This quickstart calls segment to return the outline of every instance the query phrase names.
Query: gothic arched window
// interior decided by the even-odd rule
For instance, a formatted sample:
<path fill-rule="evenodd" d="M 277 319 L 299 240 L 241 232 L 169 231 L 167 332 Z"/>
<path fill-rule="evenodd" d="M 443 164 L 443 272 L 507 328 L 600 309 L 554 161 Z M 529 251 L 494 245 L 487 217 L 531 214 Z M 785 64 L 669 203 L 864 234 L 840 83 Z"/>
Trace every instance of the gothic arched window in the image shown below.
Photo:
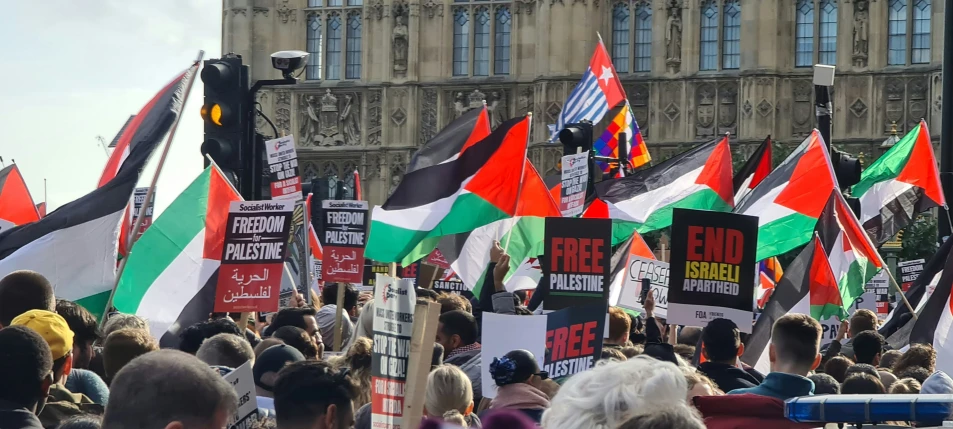
<path fill-rule="evenodd" d="M 614 67 L 617 73 L 625 73 L 629 72 L 630 46 L 630 19 L 629 3 L 617 3 L 613 8 L 612 17 L 612 37 L 611 54 Z"/>
<path fill-rule="evenodd" d="M 795 48 L 795 67 L 811 67 L 814 63 L 814 17 L 815 13 L 814 0 L 798 0 L 797 4 L 796 13 Z"/>
<path fill-rule="evenodd" d="M 508 4 L 510 0 L 454 0 L 453 17 L 452 75 L 456 77 L 477 76 L 506 75 L 510 74 L 511 54 L 512 16 Z"/>
<path fill-rule="evenodd" d="M 307 7 L 306 49 L 309 53 L 305 76 L 309 80 L 333 80 L 361 78 L 363 49 L 362 38 L 362 19 L 363 0 L 308 0 Z"/>

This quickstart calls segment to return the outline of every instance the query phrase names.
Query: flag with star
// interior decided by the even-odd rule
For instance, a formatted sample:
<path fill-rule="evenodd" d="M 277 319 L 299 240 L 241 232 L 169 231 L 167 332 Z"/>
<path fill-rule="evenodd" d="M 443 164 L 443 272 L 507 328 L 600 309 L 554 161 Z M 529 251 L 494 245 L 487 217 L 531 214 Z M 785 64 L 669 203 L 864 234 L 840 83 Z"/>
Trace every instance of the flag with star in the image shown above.
<path fill-rule="evenodd" d="M 626 95 L 600 35 L 599 40 L 590 61 L 589 67 L 583 75 L 581 80 L 571 92 L 563 107 L 554 129 L 553 138 L 568 124 L 588 120 L 597 124 L 608 112 L 626 99 Z"/>

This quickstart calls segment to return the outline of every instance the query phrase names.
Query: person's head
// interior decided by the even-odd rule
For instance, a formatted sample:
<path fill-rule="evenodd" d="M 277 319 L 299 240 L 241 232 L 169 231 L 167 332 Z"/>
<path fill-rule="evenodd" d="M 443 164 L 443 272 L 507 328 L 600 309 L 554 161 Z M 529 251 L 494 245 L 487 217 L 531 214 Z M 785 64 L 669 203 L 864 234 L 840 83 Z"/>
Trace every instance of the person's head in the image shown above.
<path fill-rule="evenodd" d="M 267 338 L 262 340 L 259 344 L 254 347 L 254 355 L 257 360 L 263 352 L 269 348 L 273 346 L 281 344 L 285 344 L 281 339 L 273 338 Z"/>
<path fill-rule="evenodd" d="M 879 378 L 879 374 L 875 367 L 871 365 L 867 364 L 852 364 L 845 372 L 845 380 L 855 374 L 862 373 L 877 377 Z"/>
<path fill-rule="evenodd" d="M 335 429 L 352 427 L 354 423 L 352 401 L 356 395 L 353 385 L 344 373 L 337 371 L 325 362 L 313 361 L 303 361 L 290 364 L 280 371 L 274 389 L 274 404 L 279 428 L 284 429 L 309 428 Z"/>
<path fill-rule="evenodd" d="M 710 321 L 701 333 L 703 346 L 702 353 L 708 361 L 733 365 L 736 363 L 738 357 L 742 355 L 744 351 L 744 346 L 740 339 L 740 332 L 736 324 L 732 320 L 721 318 L 717 318 Z"/>
<path fill-rule="evenodd" d="M 13 319 L 21 314 L 30 310 L 44 310 L 52 312 L 56 310 L 53 288 L 50 282 L 42 275 L 34 271 L 20 270 L 11 273 L 0 279 L 0 327 L 9 326 Z"/>
<path fill-rule="evenodd" d="M 111 333 L 105 340 L 103 348 L 103 361 L 107 384 L 119 373 L 121 369 L 134 359 L 147 353 L 159 350 L 159 343 L 146 331 L 138 329 L 121 329 Z"/>
<path fill-rule="evenodd" d="M 134 359 L 117 373 L 110 387 L 110 399 L 106 406 L 102 429 L 124 429 L 129 428 L 152 429 L 223 428 L 235 414 L 238 400 L 234 388 L 216 371 L 192 355 L 174 350 L 159 350 Z"/>
<path fill-rule="evenodd" d="M 902 355 L 893 368 L 896 375 L 908 368 L 917 366 L 925 368 L 932 374 L 936 368 L 936 352 L 932 345 L 922 344 L 914 344 Z"/>
<path fill-rule="evenodd" d="M 953 394 L 953 380 L 944 371 L 937 371 L 929 376 L 921 385 L 920 394 L 942 394 L 946 395 Z"/>
<path fill-rule="evenodd" d="M 699 327 L 693 326 L 685 326 L 678 332 L 677 339 L 677 343 L 692 346 L 696 346 L 701 336 L 703 329 Z"/>
<path fill-rule="evenodd" d="M 46 310 L 30 310 L 18 316 L 12 320 L 10 326 L 23 326 L 31 329 L 38 333 L 48 343 L 53 361 L 53 369 L 54 382 L 58 384 L 64 384 L 72 368 L 73 357 L 72 353 L 74 336 L 67 323 L 60 315 Z"/>
<path fill-rule="evenodd" d="M 609 319 L 609 337 L 604 340 L 605 344 L 623 345 L 627 343 L 629 339 L 629 335 L 631 327 L 631 320 L 628 315 L 623 309 L 614 306 L 610 306 L 608 311 Z"/>
<path fill-rule="evenodd" d="M 815 384 L 814 395 L 835 395 L 840 393 L 840 383 L 829 374 L 821 373 L 815 373 L 807 377 Z"/>
<path fill-rule="evenodd" d="M 878 366 L 885 342 L 884 337 L 876 331 L 871 330 L 861 332 L 852 338 L 853 348 L 856 362 Z"/>
<path fill-rule="evenodd" d="M 430 372 L 427 379 L 424 412 L 428 416 L 441 416 L 448 411 L 455 410 L 465 415 L 473 411 L 473 391 L 471 382 L 467 376 L 459 367 L 447 364 L 441 366 Z"/>
<path fill-rule="evenodd" d="M 822 329 L 819 323 L 808 315 L 800 314 L 788 314 L 778 319 L 773 325 L 769 355 L 771 366 L 771 371 L 805 376 L 820 364 L 821 358 L 819 351 Z"/>
<path fill-rule="evenodd" d="M 841 386 L 841 394 L 882 394 L 886 393 L 884 386 L 879 378 L 866 373 L 857 373 L 849 376 Z"/>
<path fill-rule="evenodd" d="M 436 342 L 440 343 L 447 354 L 451 353 L 458 348 L 470 345 L 476 342 L 478 337 L 478 324 L 475 318 L 472 314 L 459 310 L 455 310 L 440 315 L 436 338 Z"/>
<path fill-rule="evenodd" d="M 601 352 L 600 361 L 607 360 L 611 360 L 622 361 L 627 360 L 626 356 L 619 349 L 611 348 L 603 348 Z"/>
<path fill-rule="evenodd" d="M 216 335 L 223 333 L 227 333 L 244 337 L 244 330 L 240 329 L 234 321 L 227 317 L 200 322 L 186 328 L 180 336 L 179 350 L 194 355 L 204 341 Z"/>
<path fill-rule="evenodd" d="M 278 374 L 285 366 L 289 364 L 306 360 L 305 356 L 299 351 L 293 347 L 283 344 L 279 344 L 271 347 L 260 354 L 257 358 L 253 366 L 253 377 L 259 396 L 272 396 L 277 378 Z"/>
<path fill-rule="evenodd" d="M 110 334 L 115 331 L 122 329 L 139 329 L 149 331 L 148 323 L 142 318 L 136 315 L 121 313 L 116 313 L 108 317 L 107 321 L 104 324 L 101 339 L 103 340 Z"/>
<path fill-rule="evenodd" d="M 706 427 L 702 419 L 690 408 L 680 406 L 676 406 L 637 415 L 630 418 L 622 424 L 616 427 L 616 429 L 705 429 Z"/>
<path fill-rule="evenodd" d="M 93 345 L 101 338 L 97 320 L 90 312 L 80 305 L 68 300 L 56 300 L 56 313 L 63 317 L 67 323 L 74 336 L 72 355 L 73 360 L 72 365 L 75 368 L 87 369 L 92 358 L 93 354 Z"/>
<path fill-rule="evenodd" d="M 636 346 L 625 347 L 621 349 L 622 354 L 628 359 L 630 359 L 643 353 L 644 349 L 643 345 L 634 345 Z"/>
<path fill-rule="evenodd" d="M 526 383 L 538 388 L 542 385 L 543 380 L 548 379 L 548 373 L 540 370 L 536 357 L 529 350 L 512 350 L 500 358 L 494 358 L 489 367 L 490 374 L 497 386 L 502 387 L 513 384 Z"/>
<path fill-rule="evenodd" d="M 916 380 L 921 384 L 925 382 L 928 377 L 932 374 L 928 369 L 922 367 L 916 366 L 906 368 L 901 371 L 894 373 L 898 379 L 903 378 L 911 378 Z"/>
<path fill-rule="evenodd" d="M 624 362 L 607 362 L 573 376 L 566 381 L 552 400 L 551 407 L 544 412 L 541 426 L 548 428 L 573 429 L 591 428 L 596 421 L 603 427 L 616 427 L 631 417 L 633 413 L 667 408 L 675 404 L 684 404 L 688 389 L 684 375 L 678 367 L 671 363 L 658 361 L 648 356 L 637 356 Z"/>
<path fill-rule="evenodd" d="M 355 340 L 351 347 L 347 351 L 345 354 L 345 360 L 348 368 L 349 368 L 353 371 L 357 370 L 370 369 L 372 364 L 373 342 L 370 338 L 360 338 Z"/>
<path fill-rule="evenodd" d="M 319 359 L 319 347 L 316 343 L 315 337 L 313 337 L 304 330 L 294 326 L 284 326 L 274 331 L 272 337 L 278 339 L 300 351 L 307 359 Z M 323 350 L 323 341 L 321 346 Z M 316 335 L 320 336 L 320 332 Z"/>
<path fill-rule="evenodd" d="M 432 353 L 431 370 L 435 369 L 440 366 L 443 365 L 444 349 L 442 345 L 436 342 L 434 342 Z"/>
<path fill-rule="evenodd" d="M 695 345 L 679 344 L 674 344 L 673 349 L 674 353 L 685 361 L 690 363 L 693 359 L 695 351 Z"/>
<path fill-rule="evenodd" d="M 316 312 L 312 307 L 303 307 L 301 308 L 284 308 L 274 315 L 270 327 L 270 332 L 274 333 L 278 329 L 285 326 L 293 326 L 302 329 L 312 336 L 316 335 L 319 329 L 318 324 L 315 318 Z M 335 289 L 326 287 L 323 290 L 331 289 Z"/>
<path fill-rule="evenodd" d="M 81 415 L 69 418 L 61 423 L 55 429 L 100 429 L 102 421 L 100 416 L 90 415 Z"/>
<path fill-rule="evenodd" d="M 441 307 L 441 314 L 451 311 L 460 310 L 468 312 L 472 312 L 472 306 L 468 300 L 461 295 L 448 293 L 442 293 L 437 296 L 436 301 Z"/>
<path fill-rule="evenodd" d="M 249 361 L 254 361 L 254 352 L 250 344 L 244 337 L 240 337 L 232 334 L 223 333 L 214 336 L 206 340 L 200 347 L 196 353 L 196 357 L 211 366 L 222 366 L 232 368 L 237 368 Z"/>
<path fill-rule="evenodd" d="M 360 293 L 355 286 L 349 283 L 344 283 L 344 291 L 343 310 L 348 313 L 349 316 L 353 317 L 357 316 L 357 307 L 360 295 Z M 324 286 L 321 292 L 321 298 L 323 305 L 336 305 L 339 287 L 340 283 L 335 283 Z"/>
<path fill-rule="evenodd" d="M 692 404 L 692 399 L 696 396 L 712 396 L 720 394 L 720 391 L 716 385 L 710 378 L 691 367 L 680 367 L 683 373 L 688 387 L 688 392 L 686 397 L 687 403 Z"/>
<path fill-rule="evenodd" d="M 881 356 L 879 367 L 885 369 L 893 371 L 892 370 L 896 363 L 903 354 L 904 353 L 897 350 L 888 350 L 890 351 L 883 352 Z"/>
<path fill-rule="evenodd" d="M 32 329 L 22 326 L 12 326 L 0 330 L 0 399 L 7 401 L 34 411 L 38 413 L 45 403 L 50 387 L 53 382 L 53 360 L 49 346 L 42 336 Z"/>
<path fill-rule="evenodd" d="M 868 309 L 859 309 L 852 314 L 849 320 L 849 327 L 848 332 L 851 338 L 852 338 L 864 331 L 875 330 L 878 328 L 878 319 L 875 313 Z"/>
<path fill-rule="evenodd" d="M 846 378 L 846 372 L 849 367 L 854 364 L 848 357 L 838 355 L 829 359 L 824 366 L 824 372 L 832 376 L 838 383 L 842 383 Z"/>
<path fill-rule="evenodd" d="M 889 391 L 890 394 L 918 394 L 921 389 L 921 383 L 913 378 L 902 378 L 893 383 L 890 388 Z"/>

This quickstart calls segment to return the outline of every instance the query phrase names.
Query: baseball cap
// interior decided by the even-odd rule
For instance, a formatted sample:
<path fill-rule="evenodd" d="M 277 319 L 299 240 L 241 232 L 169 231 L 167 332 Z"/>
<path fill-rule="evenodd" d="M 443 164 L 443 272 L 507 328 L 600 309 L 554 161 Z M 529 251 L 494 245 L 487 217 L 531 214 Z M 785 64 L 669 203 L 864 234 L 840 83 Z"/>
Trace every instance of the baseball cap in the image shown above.
<path fill-rule="evenodd" d="M 259 355 L 254 362 L 253 371 L 255 385 L 272 391 L 273 387 L 262 381 L 262 377 L 268 373 L 277 373 L 285 366 L 290 363 L 304 361 L 305 357 L 302 353 L 293 347 L 283 344 L 279 344 L 268 348 Z"/>
<path fill-rule="evenodd" d="M 72 351 L 74 333 L 70 330 L 69 326 L 64 318 L 56 313 L 45 310 L 30 310 L 18 316 L 12 320 L 11 326 L 24 326 L 33 330 L 40 334 L 48 344 L 52 353 L 52 358 L 55 360 L 62 358 Z"/>

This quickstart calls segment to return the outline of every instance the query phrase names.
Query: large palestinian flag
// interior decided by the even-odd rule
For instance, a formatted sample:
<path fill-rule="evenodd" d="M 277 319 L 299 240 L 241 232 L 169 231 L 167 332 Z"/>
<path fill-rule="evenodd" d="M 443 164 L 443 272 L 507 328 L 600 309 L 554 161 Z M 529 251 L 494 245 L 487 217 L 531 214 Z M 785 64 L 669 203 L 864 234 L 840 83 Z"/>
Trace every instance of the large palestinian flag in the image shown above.
<path fill-rule="evenodd" d="M 947 258 L 935 291 L 930 295 L 914 323 L 909 338 L 909 344 L 928 344 L 933 346 L 936 351 L 936 369 L 948 373 L 953 373 L 953 302 L 951 302 L 951 293 L 953 293 L 953 252 Z"/>
<path fill-rule="evenodd" d="M 177 347 L 179 333 L 191 324 L 207 319 L 214 304 L 215 290 L 230 202 L 242 199 L 213 164 L 199 175 L 171 204 L 139 239 L 131 251 L 114 297 L 113 306 L 121 312 L 139 315 L 148 321 L 153 335 L 161 340 L 162 347 Z"/>
<path fill-rule="evenodd" d="M 365 257 L 381 262 L 402 262 L 405 266 L 430 254 L 441 237 L 470 231 L 498 220 L 512 217 L 516 212 L 519 186 L 523 171 L 530 121 L 529 116 L 506 121 L 487 137 L 466 149 L 455 159 L 407 173 L 385 204 L 374 208 Z"/>
<path fill-rule="evenodd" d="M 726 136 L 683 153 L 652 167 L 638 171 L 627 177 L 604 181 L 595 185 L 595 193 L 599 200 L 591 204 L 584 217 L 607 217 L 613 219 L 613 244 L 628 240 L 634 230 L 643 233 L 668 227 L 672 219 L 672 208 L 686 208 L 717 211 L 730 211 L 733 205 L 732 165 L 728 140 Z"/>
<path fill-rule="evenodd" d="M 22 176 L 16 164 L 12 164 L 0 170 L 0 232 L 17 225 L 21 225 L 37 221 L 41 217 Z"/>
<path fill-rule="evenodd" d="M 889 240 L 914 219 L 916 214 L 938 206 L 946 206 L 930 136 L 926 122 L 922 121 L 883 155 L 863 171 L 860 182 L 852 187 L 852 195 L 860 199 L 861 207 L 861 220 L 865 229 L 878 246 Z"/>
<path fill-rule="evenodd" d="M 507 247 L 507 254 L 511 256 L 510 269 L 506 281 L 509 291 L 527 287 L 507 281 L 515 275 L 520 275 L 520 269 L 528 264 L 531 270 L 534 261 L 544 251 L 544 235 L 545 217 L 561 217 L 558 206 L 552 198 L 541 177 L 533 166 L 528 160 L 524 160 L 525 177 L 521 185 L 520 197 L 515 216 L 482 226 L 472 231 L 443 237 L 438 246 L 451 267 L 470 290 L 477 290 L 482 283 L 486 269 L 491 261 L 490 252 L 495 240 Z"/>
<path fill-rule="evenodd" d="M 434 137 L 419 148 L 414 154 L 407 167 L 405 174 L 427 167 L 439 164 L 455 158 L 462 152 L 483 139 L 491 133 L 490 122 L 486 106 L 467 111 L 449 124 Z"/>
<path fill-rule="evenodd" d="M 772 170 L 772 144 L 770 136 L 768 136 L 733 177 L 733 184 L 735 195 L 735 204 L 740 203 L 742 199 L 762 182 Z"/>
<path fill-rule="evenodd" d="M 806 243 L 811 239 L 817 220 L 827 203 L 832 191 L 838 189 L 826 146 L 818 131 L 814 130 L 810 136 L 796 149 L 735 208 L 735 212 L 759 217 L 758 249 L 756 259 L 761 260 L 790 251 Z"/>

